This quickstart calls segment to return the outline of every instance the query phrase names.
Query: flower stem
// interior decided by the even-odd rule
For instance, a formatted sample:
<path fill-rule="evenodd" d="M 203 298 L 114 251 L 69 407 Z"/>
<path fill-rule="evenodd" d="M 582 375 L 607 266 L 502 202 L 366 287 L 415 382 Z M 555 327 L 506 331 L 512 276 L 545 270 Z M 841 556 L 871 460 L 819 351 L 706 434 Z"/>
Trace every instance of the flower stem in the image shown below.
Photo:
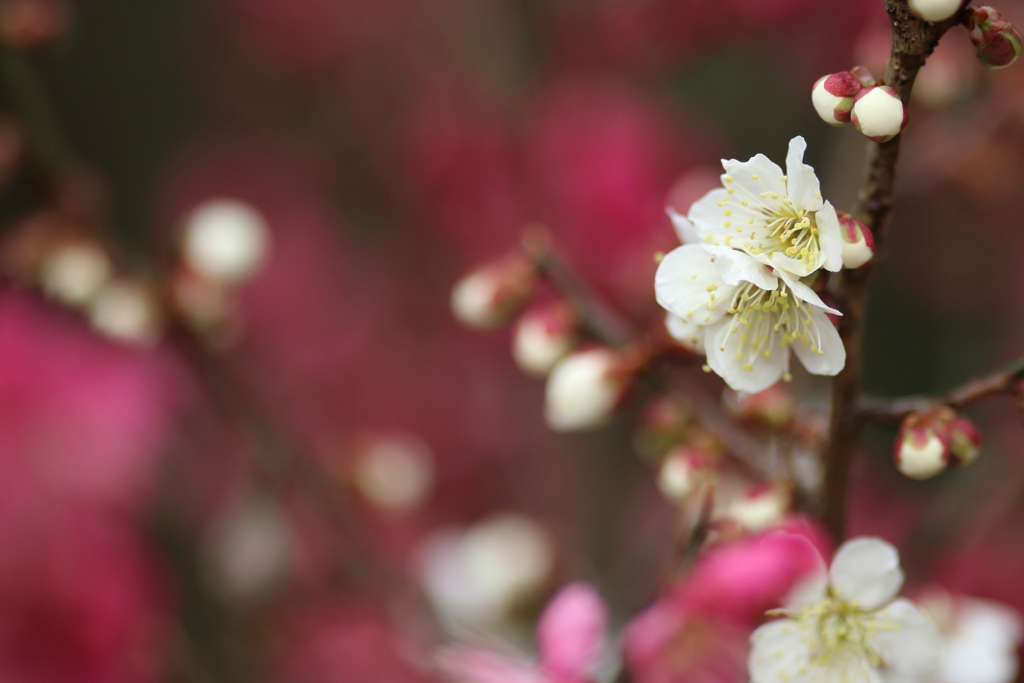
<path fill-rule="evenodd" d="M 858 384 L 862 363 L 863 322 L 868 287 L 874 266 L 882 252 L 893 204 L 896 170 L 902 134 L 887 142 L 870 144 L 865 183 L 861 191 L 859 205 L 853 214 L 865 222 L 875 236 L 876 260 L 859 269 L 843 271 L 830 282 L 830 290 L 843 313 L 839 329 L 847 354 L 846 366 L 832 383 L 832 412 L 825 456 L 825 475 L 819 502 L 822 521 L 838 540 L 845 536 L 847 497 L 850 470 L 855 450 L 859 419 L 857 409 Z M 918 72 L 945 32 L 962 21 L 962 12 L 940 23 L 925 22 L 910 11 L 905 0 L 888 0 L 885 5 L 892 24 L 892 49 L 883 83 L 894 88 L 904 103 L 908 102 Z"/>

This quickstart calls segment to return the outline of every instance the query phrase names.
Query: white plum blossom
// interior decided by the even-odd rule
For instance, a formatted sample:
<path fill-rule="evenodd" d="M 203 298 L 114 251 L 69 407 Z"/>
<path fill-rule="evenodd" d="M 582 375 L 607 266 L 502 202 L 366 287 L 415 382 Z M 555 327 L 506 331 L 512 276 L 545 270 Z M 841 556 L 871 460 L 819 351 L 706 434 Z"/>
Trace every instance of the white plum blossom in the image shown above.
<path fill-rule="evenodd" d="M 781 379 L 789 379 L 791 349 L 810 373 L 835 376 L 845 365 L 846 353 L 838 333 L 826 313 L 840 314 L 825 305 L 816 293 L 785 270 L 772 270 L 746 253 L 724 246 L 683 245 L 666 255 L 657 270 L 655 286 L 658 303 L 670 312 L 669 330 L 677 339 L 690 340 L 695 347 L 702 344 L 710 367 L 737 391 L 760 392 Z"/>
<path fill-rule="evenodd" d="M 751 636 L 752 647 L 748 663 L 752 683 L 878 683 L 881 673 L 892 673 L 903 676 L 925 676 L 937 667 L 943 655 L 943 643 L 937 626 L 911 601 L 897 597 L 904 580 L 897 550 L 885 541 L 875 538 L 857 538 L 843 544 L 838 550 L 827 573 L 823 569 L 795 589 L 786 608 L 772 612 L 785 616 L 758 628 Z"/>
<path fill-rule="evenodd" d="M 802 162 L 807 142 L 798 136 L 790 141 L 786 172 L 760 153 L 747 161 L 723 160 L 722 188 L 713 190 L 695 203 L 686 218 L 668 209 L 682 242 L 698 242 L 711 246 L 722 246 L 742 250 L 761 263 L 802 278 L 823 267 L 834 272 L 842 268 L 843 243 L 836 211 L 830 203 L 822 199 L 818 180 L 812 167 Z"/>

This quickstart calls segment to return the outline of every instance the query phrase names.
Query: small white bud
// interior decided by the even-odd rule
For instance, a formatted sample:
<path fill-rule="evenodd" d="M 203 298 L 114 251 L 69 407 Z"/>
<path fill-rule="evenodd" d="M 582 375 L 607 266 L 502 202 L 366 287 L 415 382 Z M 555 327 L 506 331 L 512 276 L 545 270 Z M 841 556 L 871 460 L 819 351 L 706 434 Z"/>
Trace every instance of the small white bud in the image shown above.
<path fill-rule="evenodd" d="M 756 533 L 777 525 L 783 521 L 791 506 L 791 496 L 788 490 L 781 486 L 769 484 L 751 486 L 743 495 L 735 497 L 726 507 L 723 516 L 733 521 L 745 530 Z"/>
<path fill-rule="evenodd" d="M 91 242 L 82 241 L 65 245 L 48 254 L 41 265 L 40 278 L 43 289 L 53 297 L 67 304 L 77 306 L 84 305 L 93 298 L 110 276 L 111 270 L 110 259 L 100 246 Z"/>
<path fill-rule="evenodd" d="M 894 89 L 887 86 L 875 86 L 862 89 L 855 99 L 851 116 L 852 122 L 859 131 L 874 142 L 885 142 L 899 134 L 906 124 L 907 117 L 905 107 Z"/>
<path fill-rule="evenodd" d="M 498 327 L 506 323 L 523 309 L 532 293 L 536 275 L 534 269 L 528 260 L 515 254 L 504 259 L 481 267 L 462 278 L 453 287 L 450 303 L 454 316 L 465 326 L 476 329 L 488 329 Z"/>
<path fill-rule="evenodd" d="M 842 255 L 844 268 L 852 269 L 859 268 L 873 258 L 875 248 L 874 239 L 872 233 L 861 221 L 854 219 L 844 212 L 838 212 L 841 231 L 843 239 L 843 250 Z"/>
<path fill-rule="evenodd" d="M 123 341 L 146 344 L 153 343 L 159 334 L 160 326 L 156 303 L 148 290 L 138 283 L 123 280 L 119 281 L 108 281 L 99 291 L 90 304 L 88 311 L 90 320 L 94 328 L 107 335 Z"/>
<path fill-rule="evenodd" d="M 842 126 L 851 121 L 850 116 L 854 101 L 854 97 L 863 87 L 862 83 L 850 72 L 840 72 L 821 77 L 814 85 L 812 89 L 812 104 L 819 115 L 825 122 L 835 126 Z"/>
<path fill-rule="evenodd" d="M 963 3 L 963 0 L 909 0 L 908 4 L 912 11 L 927 21 L 934 22 L 942 21 L 950 17 L 958 11 Z"/>
<path fill-rule="evenodd" d="M 702 451 L 692 448 L 679 448 L 667 454 L 662 462 L 658 475 L 658 486 L 660 491 L 668 500 L 681 502 L 712 477 L 712 464 L 710 458 Z"/>
<path fill-rule="evenodd" d="M 575 316 L 570 308 L 562 301 L 551 304 L 528 311 L 518 321 L 513 336 L 512 355 L 519 368 L 528 375 L 542 376 L 548 373 L 555 364 L 571 351 L 575 344 Z"/>
<path fill-rule="evenodd" d="M 946 456 L 946 446 L 940 438 L 931 429 L 920 429 L 905 430 L 898 441 L 895 454 L 897 466 L 901 473 L 910 478 L 921 480 L 931 478 L 943 471 L 948 463 Z"/>
<path fill-rule="evenodd" d="M 547 381 L 545 397 L 545 416 L 548 424 L 553 430 L 563 432 L 585 430 L 598 427 L 608 420 L 626 392 L 630 378 L 621 369 L 619 355 L 607 348 L 598 348 L 571 354 L 558 363 L 552 370 Z"/>
<path fill-rule="evenodd" d="M 196 272 L 212 279 L 233 283 L 241 282 L 253 274 L 264 261 L 269 247 L 269 230 L 263 215 L 249 204 L 233 199 L 216 199 L 205 202 L 195 209 L 186 220 L 182 243 L 183 259 Z"/>
<path fill-rule="evenodd" d="M 257 598 L 267 593 L 286 573 L 290 562 L 291 534 L 287 521 L 273 501 L 261 496 L 254 496 L 221 520 L 214 531 L 208 554 L 212 579 L 219 590 L 235 600 L 247 600 Z"/>

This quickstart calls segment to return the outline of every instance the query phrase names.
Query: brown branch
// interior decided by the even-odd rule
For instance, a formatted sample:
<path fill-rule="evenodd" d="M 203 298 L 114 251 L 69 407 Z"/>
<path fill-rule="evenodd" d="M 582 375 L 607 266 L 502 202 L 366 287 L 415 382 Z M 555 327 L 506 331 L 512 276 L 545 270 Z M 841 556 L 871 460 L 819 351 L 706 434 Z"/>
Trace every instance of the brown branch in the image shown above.
<path fill-rule="evenodd" d="M 1002 370 L 985 377 L 973 379 L 943 395 L 931 397 L 917 396 L 889 399 L 874 397 L 862 397 L 858 402 L 858 417 L 863 421 L 877 421 L 881 422 L 901 420 L 912 412 L 924 410 L 940 405 L 945 405 L 955 409 L 963 408 L 990 396 L 1001 394 L 1015 394 L 1019 392 L 1024 375 L 1024 357 L 1021 357 Z"/>
<path fill-rule="evenodd" d="M 845 367 L 832 383 L 832 413 L 826 450 L 825 475 L 819 503 L 823 522 L 838 540 L 845 536 L 845 518 L 849 473 L 855 450 L 856 436 L 860 422 L 857 409 L 857 394 L 862 362 L 863 321 L 868 287 L 874 264 L 870 263 L 859 269 L 843 271 L 830 280 L 830 291 L 843 314 L 838 329 L 848 356 Z M 904 0 L 890 0 L 885 3 L 892 25 L 892 50 L 883 83 L 894 88 L 904 102 L 908 102 L 918 72 L 945 32 L 961 22 L 961 13 L 943 22 L 932 24 L 913 15 Z M 877 254 L 881 254 L 891 216 L 897 164 L 902 134 L 887 142 L 870 144 L 867 165 L 867 175 L 855 215 L 865 222 L 875 236 Z"/>

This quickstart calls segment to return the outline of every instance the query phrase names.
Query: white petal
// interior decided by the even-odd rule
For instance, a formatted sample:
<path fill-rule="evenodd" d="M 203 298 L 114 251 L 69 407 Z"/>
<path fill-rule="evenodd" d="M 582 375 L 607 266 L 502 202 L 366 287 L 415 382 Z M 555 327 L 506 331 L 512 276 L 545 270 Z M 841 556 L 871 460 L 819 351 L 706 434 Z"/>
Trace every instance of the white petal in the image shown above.
<path fill-rule="evenodd" d="M 822 206 L 819 182 L 812 167 L 802 162 L 806 148 L 806 141 L 800 136 L 796 136 L 790 142 L 787 158 L 787 183 L 788 196 L 796 208 L 813 211 Z"/>
<path fill-rule="evenodd" d="M 751 683 L 778 683 L 782 681 L 797 683 L 810 679 L 803 672 L 809 672 L 811 668 L 811 656 L 810 645 L 813 641 L 813 636 L 805 624 L 791 619 L 781 619 L 764 625 L 755 630 L 751 636 L 751 649 L 748 661 L 748 667 Z"/>
<path fill-rule="evenodd" d="M 683 346 L 693 352 L 703 355 L 705 354 L 704 343 L 705 327 L 688 322 L 671 312 L 667 313 L 665 322 L 666 328 L 670 335 Z"/>
<path fill-rule="evenodd" d="M 724 244 L 726 237 L 736 234 L 733 225 L 739 219 L 731 214 L 733 210 L 731 197 L 726 189 L 718 188 L 705 195 L 691 206 L 688 217 L 694 227 L 698 238 L 697 243 L 712 245 Z"/>
<path fill-rule="evenodd" d="M 934 677 L 940 683 L 1012 683 L 1016 680 L 1019 666 L 1015 650 L 1003 650 L 995 649 L 985 641 L 971 640 L 962 641 L 956 639 L 949 645 L 941 667 Z"/>
<path fill-rule="evenodd" d="M 819 253 L 817 261 L 813 266 L 809 265 L 803 261 L 789 257 L 781 252 L 774 252 L 766 257 L 762 255 L 765 261 L 777 271 L 791 276 L 791 279 L 799 279 L 807 276 L 819 268 L 824 261 L 824 255 Z"/>
<path fill-rule="evenodd" d="M 746 342 L 741 341 L 743 334 L 742 327 L 736 332 L 731 332 L 736 323 L 734 316 L 730 316 L 709 327 L 706 332 L 705 347 L 709 366 L 734 390 L 755 393 L 765 390 L 780 380 L 785 370 L 789 353 L 788 348 L 781 345 L 781 336 L 777 335 L 770 358 L 758 355 L 751 361 L 745 351 Z M 751 369 L 745 370 L 744 365 L 748 363 Z M 741 359 L 736 357 L 737 353 L 741 353 Z"/>
<path fill-rule="evenodd" d="M 813 305 L 818 308 L 830 313 L 842 316 L 841 312 L 826 305 L 816 293 L 809 287 L 798 280 L 791 274 L 785 271 L 780 270 L 775 272 L 778 277 L 782 278 L 792 291 L 795 296 L 800 299 Z"/>
<path fill-rule="evenodd" d="M 822 559 L 819 567 L 796 584 L 785 598 L 783 602 L 787 608 L 794 609 L 815 605 L 823 600 L 826 596 L 829 579 L 828 570 Z"/>
<path fill-rule="evenodd" d="M 684 245 L 667 254 L 657 269 L 655 281 L 655 291 L 658 304 L 687 321 L 699 324 L 712 324 L 726 314 L 736 287 L 724 284 L 715 266 L 715 256 L 696 245 Z M 717 290 L 708 291 L 708 286 L 717 286 Z"/>
<path fill-rule="evenodd" d="M 874 610 L 886 604 L 896 596 L 903 585 L 904 575 L 899 563 L 899 554 L 894 546 L 878 538 L 862 537 L 845 542 L 837 551 L 830 566 L 830 580 L 833 591 L 845 601 L 856 604 L 862 609 L 869 611 Z"/>
<path fill-rule="evenodd" d="M 882 659 L 898 672 L 913 675 L 921 675 L 935 670 L 941 661 L 943 650 L 942 638 L 936 626 L 918 607 L 908 600 L 900 598 L 895 600 L 876 615 L 879 627 L 875 633 L 875 641 Z"/>
<path fill-rule="evenodd" d="M 668 207 L 666 211 L 672 222 L 678 238 L 682 244 L 695 244 L 699 242 L 700 238 L 693 223 L 687 218 L 683 216 L 676 211 L 672 207 Z"/>
<path fill-rule="evenodd" d="M 1005 643 L 1008 648 L 1015 649 L 1024 636 L 1024 622 L 1020 613 L 1005 605 L 995 602 L 974 598 L 958 597 L 956 602 L 958 631 L 963 634 L 993 643 Z"/>
<path fill-rule="evenodd" d="M 737 285 L 745 281 L 756 285 L 762 289 L 770 291 L 776 290 L 778 286 L 778 278 L 764 265 L 760 263 L 747 253 L 724 246 L 704 246 L 705 250 L 716 256 L 715 266 L 725 283 L 731 285 Z"/>
<path fill-rule="evenodd" d="M 794 352 L 804 366 L 810 373 L 818 375 L 833 376 L 839 373 L 845 365 L 846 353 L 841 337 L 829 318 L 819 309 L 813 308 L 810 312 L 811 325 L 801 331 L 809 337 L 810 344 L 805 345 L 805 340 L 796 340 L 791 345 Z M 813 350 L 810 345 L 814 345 L 819 350 Z"/>
<path fill-rule="evenodd" d="M 786 197 L 786 185 L 782 178 L 783 172 L 781 168 L 761 153 L 744 162 L 733 160 L 721 160 L 726 173 L 723 177 L 723 182 L 727 188 L 733 183 L 741 187 L 756 198 L 764 191 L 775 193 L 780 197 Z"/>
<path fill-rule="evenodd" d="M 843 266 L 843 251 L 844 243 L 842 236 L 841 229 L 835 209 L 827 200 L 815 214 L 815 219 L 818 231 L 819 249 L 824 256 L 823 267 L 827 270 L 837 273 Z"/>

